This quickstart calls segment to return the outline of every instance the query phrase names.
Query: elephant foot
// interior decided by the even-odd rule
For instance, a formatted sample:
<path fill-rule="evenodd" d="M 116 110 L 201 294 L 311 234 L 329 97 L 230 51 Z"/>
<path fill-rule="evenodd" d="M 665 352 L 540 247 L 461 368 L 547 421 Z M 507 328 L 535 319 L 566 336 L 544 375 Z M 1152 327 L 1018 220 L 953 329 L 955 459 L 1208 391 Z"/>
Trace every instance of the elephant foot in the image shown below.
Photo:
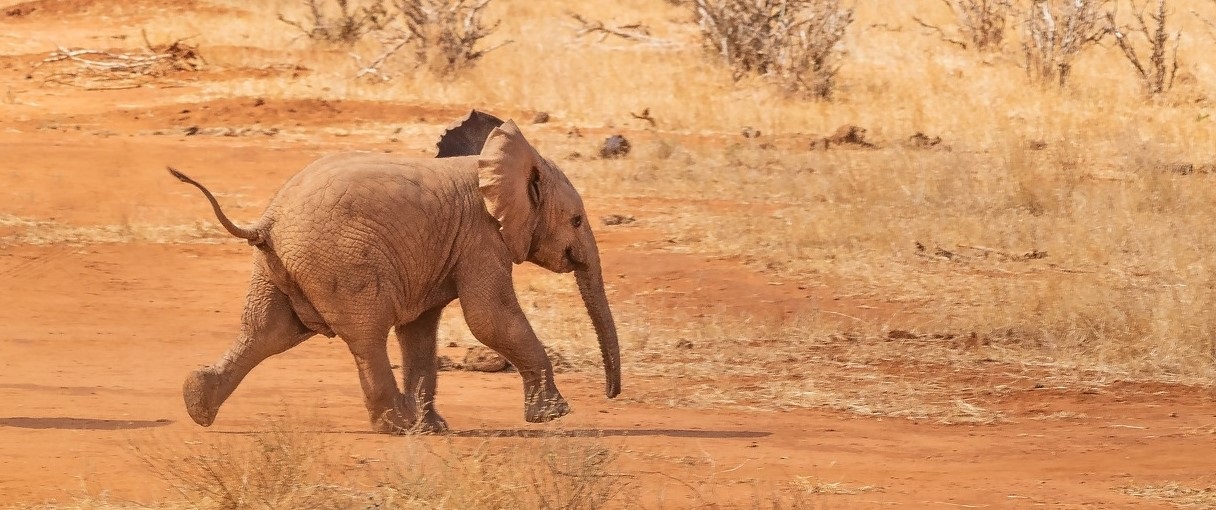
<path fill-rule="evenodd" d="M 447 422 L 437 413 L 433 411 L 428 411 L 423 414 L 422 418 L 417 421 L 414 426 L 413 431 L 426 434 L 435 434 L 447 432 L 449 429 Z"/>
<path fill-rule="evenodd" d="M 378 414 L 372 421 L 372 428 L 376 433 L 396 435 L 404 435 L 409 433 L 411 429 L 411 420 L 407 419 L 404 414 L 400 409 L 390 408 Z"/>
<path fill-rule="evenodd" d="M 208 367 L 191 372 L 187 377 L 183 386 L 183 395 L 187 411 L 192 420 L 199 425 L 206 427 L 213 423 L 217 413 L 217 409 L 213 404 L 212 395 L 218 383 L 218 376 Z"/>
<path fill-rule="evenodd" d="M 566 400 L 559 394 L 555 392 L 554 396 L 546 399 L 531 399 L 525 403 L 525 418 L 527 422 L 534 423 L 542 423 L 554 420 L 570 413 L 571 409 Z"/>

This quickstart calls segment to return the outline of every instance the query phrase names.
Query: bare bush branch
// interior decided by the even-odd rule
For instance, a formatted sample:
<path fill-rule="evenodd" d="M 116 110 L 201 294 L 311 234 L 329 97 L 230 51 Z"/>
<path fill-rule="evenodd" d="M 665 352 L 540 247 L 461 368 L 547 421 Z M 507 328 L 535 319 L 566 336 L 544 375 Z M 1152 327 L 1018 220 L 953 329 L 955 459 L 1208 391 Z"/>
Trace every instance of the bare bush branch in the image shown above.
<path fill-rule="evenodd" d="M 1004 40 L 1007 21 L 1013 10 L 1012 0 L 941 0 L 953 13 L 957 21 L 959 37 L 951 37 L 941 28 L 926 22 L 917 17 L 912 19 L 924 27 L 934 30 L 943 41 L 966 48 L 972 48 L 982 51 L 998 50 Z"/>
<path fill-rule="evenodd" d="M 1135 26 L 1119 26 L 1116 20 L 1114 11 L 1106 12 L 1109 28 L 1119 48 L 1137 73 L 1147 94 L 1153 96 L 1162 94 L 1172 88 L 1178 68 L 1177 54 L 1182 32 L 1177 32 L 1171 37 L 1167 29 L 1167 0 L 1158 0 L 1155 11 L 1148 15 L 1152 25 L 1145 20 L 1145 10 L 1147 3 L 1138 6 L 1134 0 L 1130 0 Z M 1137 33 L 1143 36 L 1149 47 L 1148 61 L 1144 62 L 1136 50 L 1136 45 L 1127 35 Z M 1172 52 L 1169 47 L 1172 38 L 1173 45 Z"/>
<path fill-rule="evenodd" d="M 450 74 L 458 70 L 472 66 L 488 53 L 513 41 L 507 40 L 493 47 L 479 49 L 482 40 L 494 33 L 500 25 L 499 21 L 487 25 L 483 20 L 484 10 L 492 0 L 398 0 L 396 5 L 403 17 L 405 31 L 412 37 L 416 60 L 419 64 L 429 63 L 441 74 Z"/>
<path fill-rule="evenodd" d="M 758 75 L 771 78 L 791 93 L 822 99 L 830 99 L 843 54 L 840 43 L 853 19 L 853 7 L 843 7 L 841 0 L 693 0 L 692 5 L 706 48 L 721 57 L 731 68 L 736 81 L 748 75 Z"/>
<path fill-rule="evenodd" d="M 309 19 L 302 21 L 293 20 L 280 13 L 277 19 L 296 28 L 311 40 L 351 46 L 369 33 L 383 29 L 396 17 L 388 12 L 384 0 L 370 0 L 364 5 L 352 5 L 350 0 L 332 0 L 332 5 L 323 0 L 303 0 L 309 11 Z"/>
<path fill-rule="evenodd" d="M 1025 65 L 1029 75 L 1045 83 L 1055 82 L 1064 86 L 1071 71 L 1073 61 L 1080 52 L 1100 41 L 1109 32 L 1102 13 L 1111 0 L 1032 0 L 1025 17 L 1023 47 L 1026 60 Z"/>

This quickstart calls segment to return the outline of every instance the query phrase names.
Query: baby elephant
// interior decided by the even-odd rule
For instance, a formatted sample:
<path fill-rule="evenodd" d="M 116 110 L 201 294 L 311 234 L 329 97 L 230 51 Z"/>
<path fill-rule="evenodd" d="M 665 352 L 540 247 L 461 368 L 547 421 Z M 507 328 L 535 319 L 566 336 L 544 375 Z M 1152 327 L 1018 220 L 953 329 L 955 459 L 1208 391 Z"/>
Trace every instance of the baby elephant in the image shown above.
<path fill-rule="evenodd" d="M 415 158 L 379 153 L 345 153 L 325 157 L 307 166 L 282 186 L 257 222 L 245 228 L 231 223 L 207 188 L 170 167 L 173 176 L 202 190 L 223 227 L 257 249 L 239 337 L 217 363 L 192 372 L 183 384 L 186 408 L 195 423 L 209 427 L 222 404 L 255 365 L 317 334 L 342 337 L 355 359 L 372 427 L 380 433 L 443 432 L 448 426 L 435 409 L 437 331 L 443 307 L 458 298 L 473 336 L 511 361 L 523 379 L 525 420 L 543 423 L 571 412 L 555 384 L 551 362 L 520 307 L 512 285 L 512 265 L 528 261 L 555 272 L 572 272 L 598 337 L 606 375 L 606 394 L 610 399 L 620 393 L 620 357 L 616 330 L 605 292 L 597 246 L 579 194 L 555 164 L 537 153 L 514 124 L 475 110 L 446 130 L 439 142 L 439 158 Z M 403 354 L 403 389 L 397 389 L 384 340 L 392 328 Z"/>

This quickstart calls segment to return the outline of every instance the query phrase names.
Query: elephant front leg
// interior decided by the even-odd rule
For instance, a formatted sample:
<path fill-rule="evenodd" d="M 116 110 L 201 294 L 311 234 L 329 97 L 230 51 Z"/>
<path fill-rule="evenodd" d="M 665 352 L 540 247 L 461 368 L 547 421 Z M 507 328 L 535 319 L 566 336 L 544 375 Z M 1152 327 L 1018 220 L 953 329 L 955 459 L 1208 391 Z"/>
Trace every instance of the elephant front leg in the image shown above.
<path fill-rule="evenodd" d="M 481 288 L 471 292 L 462 292 L 460 297 L 466 321 L 471 331 L 478 340 L 503 356 L 516 367 L 523 380 L 525 401 L 525 420 L 534 423 L 546 422 L 571 413 L 570 407 L 555 385 L 551 362 L 518 303 L 508 274 L 506 285 L 496 289 Z"/>
<path fill-rule="evenodd" d="M 434 402 L 437 389 L 437 332 L 443 306 L 425 312 L 411 323 L 396 326 L 395 332 L 402 351 L 403 397 L 407 412 L 411 412 L 415 431 L 433 433 L 448 431 L 448 424 L 436 411 Z"/>

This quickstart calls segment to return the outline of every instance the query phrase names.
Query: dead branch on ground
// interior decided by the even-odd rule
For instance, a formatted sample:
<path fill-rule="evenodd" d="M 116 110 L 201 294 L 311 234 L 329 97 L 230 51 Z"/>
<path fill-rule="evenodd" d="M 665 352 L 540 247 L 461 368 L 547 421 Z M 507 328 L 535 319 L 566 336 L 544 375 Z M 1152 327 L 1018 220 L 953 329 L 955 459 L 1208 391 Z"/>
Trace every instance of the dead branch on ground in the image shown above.
<path fill-rule="evenodd" d="M 661 45 L 671 45 L 671 42 L 651 36 L 649 28 L 645 25 L 640 23 L 612 26 L 608 25 L 601 21 L 591 20 L 571 11 L 565 13 L 580 25 L 575 29 L 576 37 L 581 37 L 591 34 L 599 34 L 598 42 L 603 42 L 609 37 L 613 36 L 628 40 Z"/>
<path fill-rule="evenodd" d="M 197 71 L 205 65 L 206 61 L 198 52 L 197 46 L 186 44 L 182 38 L 167 45 L 153 45 L 144 32 L 145 49 L 138 52 L 125 52 L 80 48 L 66 48 L 60 45 L 46 57 L 34 65 L 30 72 L 31 78 L 45 67 L 52 70 L 42 78 L 44 82 L 79 86 L 92 90 L 136 88 L 151 78 L 163 76 L 175 71 Z M 104 81 L 108 82 L 121 81 L 126 82 L 107 86 L 81 85 L 81 80 L 88 82 Z"/>

